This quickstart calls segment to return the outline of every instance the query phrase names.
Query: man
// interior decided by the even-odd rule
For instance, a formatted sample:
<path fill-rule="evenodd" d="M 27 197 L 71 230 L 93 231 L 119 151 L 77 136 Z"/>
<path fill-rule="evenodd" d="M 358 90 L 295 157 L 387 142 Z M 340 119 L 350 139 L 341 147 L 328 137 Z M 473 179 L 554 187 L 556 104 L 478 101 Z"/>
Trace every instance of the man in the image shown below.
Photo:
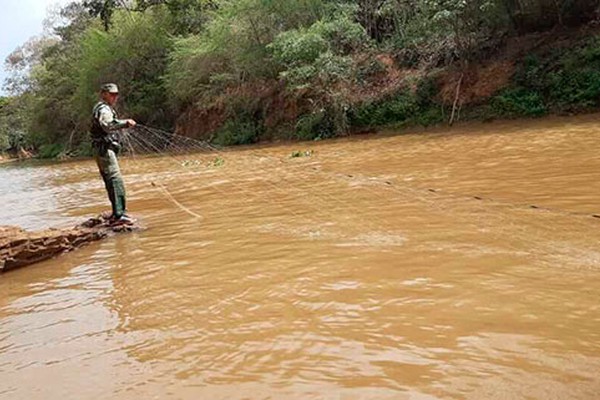
<path fill-rule="evenodd" d="M 119 132 L 123 129 L 136 126 L 136 122 L 131 119 L 123 120 L 117 119 L 117 114 L 113 108 L 118 99 L 119 91 L 116 84 L 110 83 L 102 85 L 100 94 L 101 100 L 93 109 L 93 116 L 91 132 L 92 143 L 95 159 L 104 182 L 112 208 L 112 214 L 110 218 L 110 224 L 133 224 L 134 220 L 125 214 L 126 210 L 126 193 L 117 158 L 120 149 Z"/>

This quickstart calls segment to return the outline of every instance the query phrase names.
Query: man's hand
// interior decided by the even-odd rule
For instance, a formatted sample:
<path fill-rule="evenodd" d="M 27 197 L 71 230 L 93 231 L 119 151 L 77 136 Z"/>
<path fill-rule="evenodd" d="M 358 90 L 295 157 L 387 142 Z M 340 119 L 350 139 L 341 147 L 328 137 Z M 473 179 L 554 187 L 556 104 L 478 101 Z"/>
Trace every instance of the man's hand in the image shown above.
<path fill-rule="evenodd" d="M 129 120 L 126 120 L 127 127 L 135 127 L 137 123 L 136 122 L 136 121 L 132 119 L 127 119 Z"/>

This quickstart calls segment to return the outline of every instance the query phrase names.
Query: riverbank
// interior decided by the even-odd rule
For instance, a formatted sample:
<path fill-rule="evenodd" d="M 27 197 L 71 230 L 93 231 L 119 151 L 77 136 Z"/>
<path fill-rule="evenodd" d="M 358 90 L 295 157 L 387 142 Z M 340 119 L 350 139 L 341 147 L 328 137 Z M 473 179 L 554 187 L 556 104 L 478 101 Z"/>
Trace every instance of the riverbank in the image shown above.
<path fill-rule="evenodd" d="M 316 111 L 313 107 L 315 100 L 309 87 L 304 91 L 291 91 L 279 81 L 249 83 L 224 92 L 211 100 L 190 107 L 178 118 L 176 131 L 180 134 L 225 145 L 243 144 L 277 140 L 317 140 L 389 128 L 398 129 L 452 124 L 463 121 L 486 121 L 523 118 L 536 118 L 552 115 L 575 115 L 595 112 L 600 105 L 600 39 L 598 27 L 592 24 L 575 29 L 561 29 L 509 38 L 504 38 L 479 61 L 456 62 L 444 67 L 407 67 L 391 53 L 363 55 L 361 78 L 343 85 L 333 85 L 330 89 L 337 93 L 335 97 L 321 98 L 317 101 L 321 105 Z"/>
<path fill-rule="evenodd" d="M 411 135 L 444 135 L 448 136 L 470 134 L 492 134 L 505 131 L 512 131 L 516 125 L 526 128 L 544 126 L 551 130 L 563 128 L 568 129 L 573 122 L 579 126 L 587 125 L 592 132 L 600 122 L 600 112 L 590 112 L 577 115 L 551 115 L 536 117 L 524 117 L 508 119 L 494 119 L 484 120 L 472 119 L 468 120 L 464 119 L 450 126 L 446 123 L 425 126 L 421 125 L 389 124 L 390 125 L 357 132 L 353 134 L 332 137 L 321 140 L 303 141 L 286 138 L 286 139 L 275 138 L 271 140 L 250 144 L 230 146 L 223 148 L 202 146 L 198 143 L 191 142 L 185 137 L 180 142 L 181 146 L 171 150 L 165 148 L 161 155 L 175 154 L 175 160 L 182 156 L 181 152 L 192 154 L 196 152 L 205 152 L 214 154 L 214 158 L 206 162 L 206 166 L 215 166 L 222 162 L 220 155 L 221 151 L 232 151 L 250 149 L 262 149 L 280 146 L 294 146 L 297 152 L 308 151 L 318 143 L 323 144 L 340 140 L 362 141 L 371 139 L 375 137 L 387 137 Z M 81 150 L 70 153 L 61 152 L 60 156 L 56 156 L 39 154 L 28 159 L 44 163 L 85 161 L 92 158 L 91 153 L 91 147 L 86 147 L 87 150 Z M 152 154 L 161 156 L 160 152 L 155 152 L 147 147 L 143 148 L 138 146 L 125 146 L 119 158 L 133 157 Z M 5 163 L 24 161 L 17 159 L 9 159 Z M 162 140 L 168 145 L 168 140 L 154 137 L 153 141 Z M 182 158 L 184 166 L 188 166 Z"/>
<path fill-rule="evenodd" d="M 496 1 L 457 6 L 442 2 L 416 7 L 391 3 L 376 11 L 369 2 L 332 3 L 319 0 L 309 3 L 290 1 L 286 3 L 249 0 L 248 9 L 254 13 L 250 21 L 236 2 L 210 2 L 211 10 L 195 10 L 207 18 L 193 32 L 172 23 L 180 18 L 168 7 L 158 4 L 134 11 L 115 6 L 104 30 L 85 7 L 66 13 L 65 27 L 56 30 L 65 33 L 45 42 L 38 38 L 11 56 L 15 71 L 44 71 L 39 74 L 24 74 L 22 91 L 0 102 L 0 146 L 31 145 L 43 157 L 86 153 L 90 111 L 97 99 L 98 81 L 115 80 L 121 85 L 120 114 L 152 126 L 223 146 L 284 140 L 303 141 L 327 139 L 389 127 L 397 128 L 449 124 L 471 120 L 488 120 L 586 113 L 600 108 L 600 45 L 597 0 L 584 0 L 558 8 L 549 0 L 537 0 L 526 6 Z M 40 53 L 19 64 L 25 48 L 38 48 Z M 112 56 L 99 58 L 98 53 Z"/>
<path fill-rule="evenodd" d="M 19 160 L 17 159 L 19 158 L 7 157 L 9 156 L 0 155 L 0 164 L 4 164 L 11 163 Z"/>

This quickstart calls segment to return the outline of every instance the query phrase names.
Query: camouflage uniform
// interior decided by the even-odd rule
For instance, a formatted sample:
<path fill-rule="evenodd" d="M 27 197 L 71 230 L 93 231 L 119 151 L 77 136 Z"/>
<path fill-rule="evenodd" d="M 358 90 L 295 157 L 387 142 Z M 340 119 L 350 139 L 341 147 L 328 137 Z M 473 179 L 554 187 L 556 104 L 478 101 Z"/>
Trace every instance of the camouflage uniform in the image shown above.
<path fill-rule="evenodd" d="M 116 111 L 108 104 L 104 102 L 98 102 L 93 109 L 93 118 L 92 122 L 91 135 L 94 156 L 105 185 L 112 208 L 112 216 L 117 219 L 123 216 L 126 210 L 126 193 L 117 158 L 121 146 L 119 142 L 118 131 L 127 127 L 127 121 L 118 119 Z M 119 92 L 115 84 L 106 84 L 101 89 L 114 93 Z"/>

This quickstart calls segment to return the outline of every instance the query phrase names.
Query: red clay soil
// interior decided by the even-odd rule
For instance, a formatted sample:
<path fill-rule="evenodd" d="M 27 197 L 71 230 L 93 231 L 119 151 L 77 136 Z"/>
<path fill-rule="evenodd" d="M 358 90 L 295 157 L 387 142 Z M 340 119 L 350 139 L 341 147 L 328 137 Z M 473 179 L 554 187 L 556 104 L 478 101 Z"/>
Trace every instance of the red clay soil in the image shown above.
<path fill-rule="evenodd" d="M 287 95 L 282 81 L 256 81 L 225 89 L 222 94 L 211 100 L 210 104 L 199 103 L 188 108 L 177 120 L 175 133 L 197 139 L 210 139 L 211 135 L 221 128 L 235 110 L 228 109 L 228 104 L 235 103 L 235 99 L 244 99 L 245 112 L 251 112 L 259 110 L 266 116 L 264 125 L 268 128 L 278 126 L 295 121 L 298 115 L 298 101 L 296 97 Z"/>
<path fill-rule="evenodd" d="M 568 48 L 576 45 L 582 41 L 600 32 L 600 27 L 593 25 L 589 25 L 573 30 L 566 29 L 562 30 L 557 29 L 541 33 L 534 33 L 511 38 L 487 60 L 470 64 L 468 68 L 462 69 L 458 64 L 437 75 L 437 80 L 440 85 L 440 100 L 445 104 L 453 104 L 456 97 L 458 83 L 462 77 L 458 100 L 460 104 L 481 103 L 509 85 L 511 78 L 515 72 L 515 65 L 528 55 L 546 52 L 560 48 Z"/>
<path fill-rule="evenodd" d="M 136 231 L 140 229 L 138 225 L 128 226 L 110 226 L 106 218 L 101 216 L 89 220 L 71 229 L 52 229 L 35 232 L 29 232 L 17 227 L 0 226 L 0 273 L 26 266 L 72 251 L 85 245 L 108 237 L 117 233 Z"/>
<path fill-rule="evenodd" d="M 452 106 L 456 100 L 458 105 L 481 104 L 509 85 L 515 71 L 515 67 L 529 54 L 541 54 L 559 48 L 568 48 L 600 32 L 600 25 L 591 24 L 577 29 L 560 29 L 508 38 L 491 51 L 491 54 L 480 61 L 471 62 L 468 67 L 457 63 L 443 69 L 428 69 L 424 67 L 407 68 L 399 65 L 395 60 L 393 54 L 382 53 L 375 55 L 368 53 L 355 55 L 355 62 L 368 68 L 376 58 L 380 68 L 360 84 L 339 83 L 332 89 L 350 104 L 358 104 L 382 99 L 403 89 L 416 89 L 416 84 L 422 77 L 429 76 L 434 78 L 440 90 L 437 100 L 447 106 Z M 283 81 L 263 81 L 247 82 L 235 87 L 224 89 L 222 94 L 206 103 L 199 102 L 185 111 L 177 121 L 177 133 L 197 139 L 210 139 L 236 110 L 226 109 L 232 105 L 231 99 L 245 99 L 240 104 L 244 112 L 254 112 L 261 113 L 268 131 L 276 131 L 279 126 L 283 130 L 295 125 L 299 116 L 311 111 L 315 106 L 307 91 L 289 91 Z M 457 88 L 460 81 L 460 88 L 457 99 Z M 258 138 L 268 140 L 269 136 Z"/>
<path fill-rule="evenodd" d="M 405 68 L 399 67 L 390 54 L 382 53 L 374 56 L 383 68 L 379 73 L 371 77 L 367 82 L 360 85 L 352 85 L 346 89 L 347 97 L 351 103 L 357 103 L 376 100 L 387 96 L 396 92 L 404 87 L 409 87 L 426 73 L 424 71 L 412 68 Z M 369 63 L 373 55 L 365 54 L 358 57 L 358 63 Z"/>
<path fill-rule="evenodd" d="M 457 84 L 461 81 L 459 96 L 461 104 L 477 103 L 492 96 L 500 90 L 508 85 L 514 72 L 514 62 L 509 60 L 498 60 L 485 65 L 478 65 L 471 67 L 464 71 L 456 70 L 448 71 L 440 75 L 439 80 L 441 87 L 439 96 L 444 104 L 452 104 L 456 96 Z"/>

